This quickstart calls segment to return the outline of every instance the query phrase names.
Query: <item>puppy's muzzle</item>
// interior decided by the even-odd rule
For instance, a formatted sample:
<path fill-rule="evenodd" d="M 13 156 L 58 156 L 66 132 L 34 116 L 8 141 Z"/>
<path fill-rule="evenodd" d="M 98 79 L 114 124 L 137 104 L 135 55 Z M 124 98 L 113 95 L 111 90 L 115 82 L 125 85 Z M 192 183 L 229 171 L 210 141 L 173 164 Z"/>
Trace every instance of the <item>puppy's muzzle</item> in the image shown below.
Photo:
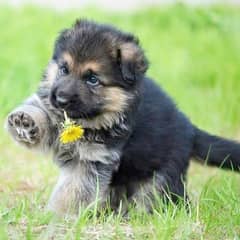
<path fill-rule="evenodd" d="M 62 91 L 53 91 L 51 97 L 51 101 L 54 106 L 58 108 L 63 108 L 63 109 L 68 107 L 71 103 L 73 98 L 74 98 L 74 96 L 70 94 L 68 94 Z"/>
<path fill-rule="evenodd" d="M 66 95 L 62 94 L 58 94 L 57 96 L 56 94 L 56 100 L 57 104 L 61 107 L 63 107 L 67 106 L 70 101 L 70 97 Z"/>

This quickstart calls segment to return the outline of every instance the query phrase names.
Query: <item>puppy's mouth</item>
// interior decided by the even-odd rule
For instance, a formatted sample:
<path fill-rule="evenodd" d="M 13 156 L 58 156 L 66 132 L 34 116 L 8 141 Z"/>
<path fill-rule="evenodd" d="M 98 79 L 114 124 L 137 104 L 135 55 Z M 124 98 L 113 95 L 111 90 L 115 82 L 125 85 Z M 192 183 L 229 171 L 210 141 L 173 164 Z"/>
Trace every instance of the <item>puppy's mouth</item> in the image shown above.
<path fill-rule="evenodd" d="M 54 92 L 52 92 L 50 96 L 50 102 L 53 107 L 61 111 L 65 111 L 70 118 L 75 119 L 92 119 L 96 117 L 101 114 L 101 110 L 100 112 L 101 106 L 100 107 L 99 104 L 95 106 L 90 106 L 92 107 L 87 106 L 77 98 L 69 99 L 67 100 L 69 101 L 63 101 L 65 100 L 58 97 L 57 98 Z"/>
<path fill-rule="evenodd" d="M 81 103 L 75 100 L 74 101 L 70 101 L 66 104 L 62 104 L 58 102 L 60 101 L 56 101 L 56 98 L 54 94 L 51 94 L 50 98 L 50 102 L 53 107 L 58 110 L 62 112 L 65 111 L 70 118 L 75 119 L 92 119 L 101 114 L 101 112 L 99 109 L 95 108 L 90 108 L 92 109 L 87 108 Z"/>
<path fill-rule="evenodd" d="M 70 118 L 75 119 L 92 119 L 96 117 L 101 114 L 100 112 L 96 110 L 88 111 L 89 112 L 83 111 L 79 111 L 73 110 L 69 108 L 70 109 L 63 109 L 67 114 Z"/>

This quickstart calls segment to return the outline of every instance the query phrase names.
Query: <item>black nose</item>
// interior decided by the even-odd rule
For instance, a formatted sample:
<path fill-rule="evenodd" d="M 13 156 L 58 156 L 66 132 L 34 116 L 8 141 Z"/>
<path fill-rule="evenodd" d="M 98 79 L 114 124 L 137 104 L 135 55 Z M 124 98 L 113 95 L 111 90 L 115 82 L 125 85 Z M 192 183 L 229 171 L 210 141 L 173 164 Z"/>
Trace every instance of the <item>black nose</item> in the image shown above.
<path fill-rule="evenodd" d="M 59 107 L 63 108 L 67 106 L 70 102 L 70 98 L 71 98 L 70 96 L 63 92 L 58 92 L 54 94 L 56 96 L 53 96 L 53 100 L 56 104 Z"/>
<path fill-rule="evenodd" d="M 56 100 L 58 104 L 62 105 L 66 105 L 69 101 L 67 97 L 65 96 L 56 96 Z"/>

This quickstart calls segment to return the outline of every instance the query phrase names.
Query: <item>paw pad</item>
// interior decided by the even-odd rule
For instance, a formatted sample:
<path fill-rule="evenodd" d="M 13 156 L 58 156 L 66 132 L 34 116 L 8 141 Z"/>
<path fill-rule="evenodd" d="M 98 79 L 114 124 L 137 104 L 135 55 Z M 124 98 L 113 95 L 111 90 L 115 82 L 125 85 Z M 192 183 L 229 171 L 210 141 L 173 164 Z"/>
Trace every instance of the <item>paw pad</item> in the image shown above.
<path fill-rule="evenodd" d="M 28 114 L 24 112 L 19 111 L 11 114 L 8 118 L 8 127 L 14 138 L 18 141 L 33 144 L 37 143 L 40 139 L 39 128 L 40 127 L 36 126 L 35 122 L 32 117 Z"/>

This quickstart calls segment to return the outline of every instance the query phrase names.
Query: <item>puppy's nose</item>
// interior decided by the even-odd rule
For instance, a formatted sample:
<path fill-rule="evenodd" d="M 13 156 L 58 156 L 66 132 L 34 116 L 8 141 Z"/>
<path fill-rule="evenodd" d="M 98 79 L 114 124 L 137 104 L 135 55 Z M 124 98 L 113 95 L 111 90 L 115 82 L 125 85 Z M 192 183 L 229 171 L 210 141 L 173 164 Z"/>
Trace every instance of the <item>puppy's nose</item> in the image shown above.
<path fill-rule="evenodd" d="M 66 107 L 68 104 L 70 100 L 70 97 L 67 95 L 61 92 L 60 92 L 56 94 L 56 100 L 57 104 L 61 107 Z"/>

